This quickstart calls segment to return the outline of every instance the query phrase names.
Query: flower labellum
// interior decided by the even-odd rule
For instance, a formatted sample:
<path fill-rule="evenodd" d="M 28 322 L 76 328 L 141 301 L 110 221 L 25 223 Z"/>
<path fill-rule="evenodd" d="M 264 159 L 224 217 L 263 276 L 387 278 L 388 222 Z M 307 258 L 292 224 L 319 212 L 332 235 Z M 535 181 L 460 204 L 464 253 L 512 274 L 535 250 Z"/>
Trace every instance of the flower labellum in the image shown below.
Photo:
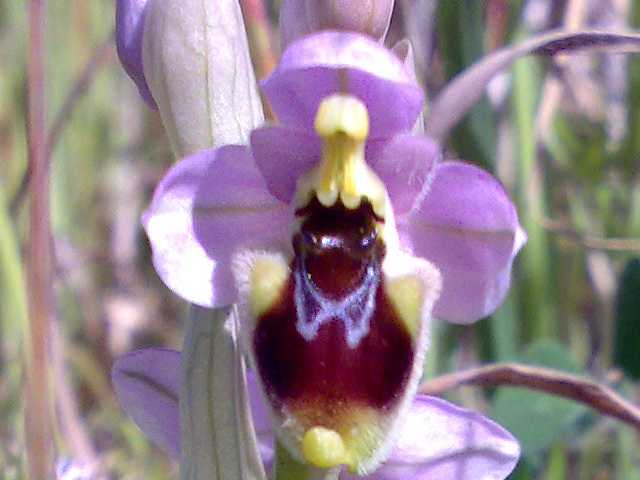
<path fill-rule="evenodd" d="M 364 144 L 368 134 L 368 113 L 363 103 L 351 96 L 336 94 L 325 99 L 319 106 L 315 121 L 316 132 L 323 140 L 322 158 L 314 168 L 299 178 L 295 198 L 295 219 L 292 237 L 293 258 L 289 261 L 281 254 L 248 250 L 237 255 L 234 273 L 238 283 L 246 341 L 277 424 L 280 439 L 295 457 L 320 468 L 331 468 L 346 464 L 351 472 L 368 473 L 386 458 L 394 431 L 411 404 L 421 374 L 430 311 L 440 291 L 440 274 L 429 262 L 400 252 L 391 206 L 383 183 L 365 161 Z"/>

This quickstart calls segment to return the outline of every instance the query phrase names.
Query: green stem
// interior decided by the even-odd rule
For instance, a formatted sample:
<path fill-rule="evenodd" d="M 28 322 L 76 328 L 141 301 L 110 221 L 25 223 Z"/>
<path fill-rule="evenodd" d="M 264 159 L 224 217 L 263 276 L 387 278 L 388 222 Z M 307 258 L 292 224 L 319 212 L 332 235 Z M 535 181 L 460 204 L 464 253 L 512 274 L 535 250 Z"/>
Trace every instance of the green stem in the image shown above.
<path fill-rule="evenodd" d="M 534 119 L 539 87 L 537 80 L 539 74 L 533 59 L 521 59 L 513 66 L 513 108 L 515 116 L 515 129 L 519 166 L 519 196 L 518 200 L 521 216 L 521 221 L 528 235 L 528 242 L 522 252 L 519 262 L 525 287 L 522 289 L 525 308 L 526 333 L 530 339 L 553 337 L 556 332 L 553 290 L 547 279 L 552 278 L 549 251 L 548 236 L 537 220 L 546 213 L 547 208 L 542 167 L 536 157 L 536 143 Z"/>
<path fill-rule="evenodd" d="M 186 333 L 182 357 L 183 380 L 180 402 L 182 445 L 181 480 L 266 480 L 259 453 L 248 400 L 244 359 L 239 348 L 237 317 L 234 307 L 208 310 L 192 305 L 186 324 Z"/>
<path fill-rule="evenodd" d="M 273 475 L 274 480 L 338 480 L 341 468 L 332 469 L 328 470 L 315 468 L 300 462 L 293 458 L 289 453 L 286 448 L 276 441 L 276 458 Z"/>
<path fill-rule="evenodd" d="M 276 442 L 276 458 L 273 475 L 274 480 L 306 480 L 308 476 L 309 467 L 306 465 L 299 462 L 290 455 L 286 448 L 281 445 L 280 442 Z"/>

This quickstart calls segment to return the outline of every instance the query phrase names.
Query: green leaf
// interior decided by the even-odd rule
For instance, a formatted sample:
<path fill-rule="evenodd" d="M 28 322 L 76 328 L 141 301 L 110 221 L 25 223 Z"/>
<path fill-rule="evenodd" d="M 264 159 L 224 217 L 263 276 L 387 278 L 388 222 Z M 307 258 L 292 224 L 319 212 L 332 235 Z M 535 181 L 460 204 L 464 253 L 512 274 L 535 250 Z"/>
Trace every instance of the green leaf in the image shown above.
<path fill-rule="evenodd" d="M 526 461 L 526 459 L 521 459 L 516 468 L 509 477 L 509 480 L 534 480 L 536 477 L 533 466 Z"/>
<path fill-rule="evenodd" d="M 581 368 L 577 364 L 571 356 L 566 346 L 554 340 L 548 339 L 536 341 L 529 345 L 525 351 L 520 357 L 520 361 L 525 364 L 550 368 L 576 374 L 581 372 Z"/>
<path fill-rule="evenodd" d="M 548 234 L 537 219 L 549 209 L 547 195 L 542 187 L 532 195 L 529 187 L 538 181 L 536 149 L 535 124 L 534 120 L 541 86 L 541 76 L 538 64 L 534 59 L 527 58 L 515 63 L 513 70 L 513 82 L 512 103 L 514 128 L 513 133 L 516 159 L 518 157 L 517 174 L 516 202 L 520 212 L 520 221 L 528 236 L 528 242 L 518 261 L 520 280 L 520 308 L 524 338 L 531 339 L 545 338 L 555 335 L 557 330 L 557 319 L 552 258 L 553 251 Z"/>
<path fill-rule="evenodd" d="M 280 442 L 276 442 L 276 460 L 274 466 L 274 480 L 306 480 L 309 472 L 309 467 L 301 463 L 292 457 L 284 446 L 282 446 Z"/>
<path fill-rule="evenodd" d="M 620 161 L 624 166 L 624 171 L 628 179 L 632 179 L 636 171 L 636 166 L 637 152 L 640 151 L 640 109 L 631 107 L 640 103 L 640 60 L 639 56 L 632 56 L 629 60 L 629 65 L 627 71 L 628 92 L 626 102 L 629 107 L 627 110 L 627 134 L 625 138 L 621 149 L 619 153 Z M 640 5 L 636 2 L 632 2 L 632 13 L 630 17 L 630 27 L 637 30 L 640 26 Z"/>
<path fill-rule="evenodd" d="M 438 18 L 437 25 L 438 29 L 439 45 L 447 78 L 451 79 L 461 72 L 468 66 L 479 60 L 486 53 L 484 45 L 485 35 L 484 28 L 485 8 L 484 3 L 470 0 L 455 2 L 440 2 L 438 8 Z M 452 136 L 452 144 L 458 156 L 478 163 L 489 169 L 495 157 L 495 120 L 488 101 L 485 96 L 469 111 L 469 115 L 460 121 L 454 130 Z"/>
<path fill-rule="evenodd" d="M 635 380 L 640 380 L 640 257 L 630 260 L 620 278 L 616 300 L 614 352 L 614 364 Z"/>
<path fill-rule="evenodd" d="M 498 389 L 494 399 L 492 417 L 517 437 L 523 449 L 523 456 L 534 466 L 539 465 L 543 453 L 550 448 L 567 433 L 571 431 L 581 415 L 587 411 L 585 407 L 570 400 L 530 390 L 510 387 L 503 387 Z M 573 360 L 564 346 L 552 340 L 543 340 L 533 343 L 519 359 L 523 363 L 576 373 L 580 370 Z"/>

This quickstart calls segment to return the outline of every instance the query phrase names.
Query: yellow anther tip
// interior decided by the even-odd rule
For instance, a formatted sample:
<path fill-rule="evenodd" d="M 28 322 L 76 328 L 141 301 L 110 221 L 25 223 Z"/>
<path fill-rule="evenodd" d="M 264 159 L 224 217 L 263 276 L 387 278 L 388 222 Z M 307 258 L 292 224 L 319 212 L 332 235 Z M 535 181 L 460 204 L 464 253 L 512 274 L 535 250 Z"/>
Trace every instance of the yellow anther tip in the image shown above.
<path fill-rule="evenodd" d="M 349 454 L 340 434 L 332 430 L 322 427 L 313 427 L 305 432 L 301 445 L 302 452 L 307 462 L 318 468 L 331 468 L 350 463 Z"/>
<path fill-rule="evenodd" d="M 368 134 L 369 126 L 369 122 L 367 110 L 364 104 L 359 100 L 352 96 L 341 94 L 335 94 L 324 99 L 321 103 L 318 109 L 315 120 L 315 129 L 319 136 L 325 138 L 340 133 L 342 133 L 356 141 L 364 141 Z"/>

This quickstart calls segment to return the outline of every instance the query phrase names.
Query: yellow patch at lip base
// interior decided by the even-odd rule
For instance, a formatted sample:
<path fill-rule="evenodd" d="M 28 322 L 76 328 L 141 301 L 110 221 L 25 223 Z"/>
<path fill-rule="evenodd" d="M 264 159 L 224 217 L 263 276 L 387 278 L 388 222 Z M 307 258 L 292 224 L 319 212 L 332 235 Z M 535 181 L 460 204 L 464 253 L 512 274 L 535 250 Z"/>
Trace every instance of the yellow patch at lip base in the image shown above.
<path fill-rule="evenodd" d="M 418 333 L 421 324 L 424 298 L 424 288 L 422 280 L 416 276 L 409 275 L 393 279 L 387 282 L 385 290 L 387 295 L 395 309 L 399 317 L 405 325 L 411 335 L 415 337 Z"/>
<path fill-rule="evenodd" d="M 306 175 L 301 178 L 298 184 L 298 203 L 306 205 L 313 193 L 324 207 L 331 207 L 340 199 L 345 207 L 351 209 L 357 208 L 365 197 L 370 200 L 375 214 L 384 219 L 386 203 L 386 191 L 383 183 L 365 162 L 365 142 L 369 129 L 368 113 L 364 104 L 355 97 L 342 94 L 335 94 L 324 99 L 319 106 L 315 121 L 316 132 L 323 140 L 323 152 L 320 164 Z"/>
<path fill-rule="evenodd" d="M 351 463 L 350 455 L 346 447 L 340 434 L 333 430 L 322 427 L 313 427 L 305 432 L 301 444 L 302 453 L 306 461 L 319 468 L 323 468 L 327 469 L 343 465 L 347 465 Z"/>
<path fill-rule="evenodd" d="M 265 256 L 257 259 L 254 264 L 250 276 L 250 287 L 249 304 L 251 312 L 254 318 L 257 318 L 270 309 L 280 297 L 281 292 L 289 277 L 290 273 L 288 266 L 280 258 Z"/>
<path fill-rule="evenodd" d="M 329 409 L 331 414 L 327 415 L 326 407 L 321 403 L 317 404 L 313 402 L 300 402 L 292 408 L 303 434 L 301 439 L 300 448 L 303 456 L 308 463 L 320 468 L 331 468 L 341 465 L 345 465 L 351 473 L 361 473 L 361 465 L 370 459 L 373 453 L 378 450 L 385 439 L 385 435 L 387 422 L 384 414 L 374 408 L 352 405 L 346 408 L 340 402 L 334 403 L 333 408 Z"/>

